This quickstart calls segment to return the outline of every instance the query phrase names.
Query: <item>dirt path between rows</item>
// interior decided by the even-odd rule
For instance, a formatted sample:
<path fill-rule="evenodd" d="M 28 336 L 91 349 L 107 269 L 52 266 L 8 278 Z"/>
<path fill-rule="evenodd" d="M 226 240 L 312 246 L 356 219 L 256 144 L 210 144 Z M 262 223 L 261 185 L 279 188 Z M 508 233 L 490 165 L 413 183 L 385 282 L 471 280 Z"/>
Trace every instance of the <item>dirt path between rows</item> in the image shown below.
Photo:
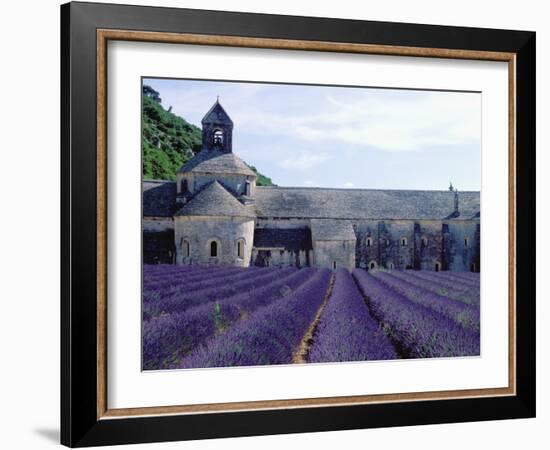
<path fill-rule="evenodd" d="M 313 336 L 325 308 L 331 296 L 335 280 L 335 276 L 333 272 L 329 281 L 329 285 L 323 302 L 319 308 L 313 321 L 310 325 L 302 340 L 293 355 L 292 362 L 296 364 L 307 363 L 307 359 L 313 340 Z"/>

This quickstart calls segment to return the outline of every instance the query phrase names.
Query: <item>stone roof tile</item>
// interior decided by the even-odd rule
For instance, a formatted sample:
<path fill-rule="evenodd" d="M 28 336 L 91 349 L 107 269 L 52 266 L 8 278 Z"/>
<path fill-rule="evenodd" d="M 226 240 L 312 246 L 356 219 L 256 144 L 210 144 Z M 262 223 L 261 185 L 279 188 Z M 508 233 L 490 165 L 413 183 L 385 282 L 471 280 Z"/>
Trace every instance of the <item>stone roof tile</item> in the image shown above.
<path fill-rule="evenodd" d="M 225 110 L 219 102 L 219 100 L 217 100 L 207 113 L 206 113 L 201 122 L 203 125 L 208 123 L 213 124 L 227 124 L 234 125 L 231 119 Z"/>
<path fill-rule="evenodd" d="M 288 217 L 348 219 L 371 219 L 375 220 L 394 219 L 408 219 L 412 220 L 433 219 L 445 220 L 454 212 L 454 193 L 447 191 L 349 189 L 282 187 L 257 187 L 255 198 L 256 209 L 258 217 Z M 479 212 L 480 206 L 480 197 L 479 192 L 459 192 L 459 208 L 460 214 L 452 220 L 470 219 L 475 217 Z"/>
<path fill-rule="evenodd" d="M 252 208 L 244 205 L 238 200 L 216 180 L 214 180 L 206 185 L 187 203 L 174 215 L 177 216 L 219 216 L 242 217 L 254 217 L 255 215 Z"/>
<path fill-rule="evenodd" d="M 143 216 L 148 217 L 172 217 L 174 213 L 177 209 L 176 204 L 176 183 L 172 181 L 162 180 L 143 180 L 142 187 L 142 192 Z"/>
<path fill-rule="evenodd" d="M 179 169 L 178 173 L 194 172 L 220 174 L 237 174 L 251 176 L 257 176 L 248 165 L 233 153 L 226 153 L 219 151 L 203 150 L 185 164 Z"/>

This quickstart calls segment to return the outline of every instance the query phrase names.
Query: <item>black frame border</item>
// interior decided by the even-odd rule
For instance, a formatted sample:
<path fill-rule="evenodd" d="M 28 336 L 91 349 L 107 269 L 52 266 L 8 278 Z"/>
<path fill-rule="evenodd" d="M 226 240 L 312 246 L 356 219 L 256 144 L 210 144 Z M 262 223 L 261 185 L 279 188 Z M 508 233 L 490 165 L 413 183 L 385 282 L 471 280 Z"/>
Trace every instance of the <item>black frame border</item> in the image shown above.
<path fill-rule="evenodd" d="M 73 447 L 338 430 L 535 417 L 536 408 L 535 343 L 535 49 L 535 32 L 319 18 L 76 2 L 61 6 L 61 386 L 61 444 Z M 517 395 L 513 396 L 286 409 L 105 419 L 97 420 L 97 280 L 96 188 L 97 181 L 96 166 L 96 32 L 98 28 L 335 42 L 505 52 L 516 54 L 516 344 L 516 381 Z"/>

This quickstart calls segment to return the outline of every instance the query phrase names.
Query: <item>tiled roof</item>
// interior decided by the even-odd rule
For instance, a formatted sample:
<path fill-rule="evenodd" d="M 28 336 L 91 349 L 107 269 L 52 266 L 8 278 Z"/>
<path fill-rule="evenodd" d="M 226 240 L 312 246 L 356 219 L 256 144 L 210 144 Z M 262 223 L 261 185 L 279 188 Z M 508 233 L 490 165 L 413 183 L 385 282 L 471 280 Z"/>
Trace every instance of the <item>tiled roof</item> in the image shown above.
<path fill-rule="evenodd" d="M 193 172 L 220 174 L 239 174 L 243 175 L 256 176 L 254 172 L 238 157 L 233 153 L 226 153 L 218 151 L 207 150 L 203 150 L 181 167 L 178 172 L 180 173 Z"/>
<path fill-rule="evenodd" d="M 447 191 L 378 190 L 308 188 L 256 187 L 255 204 L 246 207 L 224 188 L 227 195 L 224 210 L 232 208 L 242 213 L 242 207 L 246 209 L 247 217 L 254 214 L 251 210 L 254 206 L 258 217 L 293 217 L 343 219 L 366 219 L 379 220 L 402 219 L 419 220 L 428 219 L 451 220 L 478 219 L 480 215 L 480 192 L 459 192 L 459 215 L 454 218 L 454 193 Z M 177 209 L 175 201 L 176 193 L 175 181 L 145 180 L 143 184 L 143 216 L 172 217 Z M 193 207 L 205 208 L 206 199 L 204 195 Z M 215 204 L 209 206 L 210 212 L 221 211 Z M 200 194 L 198 194 L 186 205 L 191 205 Z"/>
<path fill-rule="evenodd" d="M 316 241 L 352 240 L 356 240 L 356 236 L 352 226 L 349 220 L 321 219 L 313 219 L 311 222 L 311 227 L 312 239 Z"/>
<path fill-rule="evenodd" d="M 233 125 L 233 123 L 229 116 L 225 110 L 219 102 L 218 99 L 205 115 L 202 120 L 202 124 L 210 123 L 215 124 L 229 124 Z"/>
<path fill-rule="evenodd" d="M 291 251 L 308 250 L 312 249 L 311 231 L 307 228 L 291 229 L 264 228 L 257 228 L 254 232 L 254 247 L 259 248 L 284 248 Z"/>
<path fill-rule="evenodd" d="M 242 217 L 255 217 L 253 209 L 249 206 L 245 206 L 238 200 L 216 180 L 206 185 L 187 203 L 174 215 L 177 216 L 219 216 Z"/>
<path fill-rule="evenodd" d="M 454 211 L 454 193 L 447 191 L 387 190 L 351 189 L 263 187 L 257 187 L 255 198 L 256 209 L 258 217 L 287 217 L 382 220 L 387 219 L 409 219 L 413 220 L 432 219 L 447 219 Z M 459 215 L 452 220 L 470 219 L 475 217 L 479 212 L 480 206 L 480 197 L 479 192 L 459 192 Z"/>
<path fill-rule="evenodd" d="M 172 217 L 177 208 L 176 205 L 176 183 L 172 181 L 160 180 L 144 180 L 142 184 L 143 212 L 143 216 L 153 217 L 151 216 L 162 217 Z"/>

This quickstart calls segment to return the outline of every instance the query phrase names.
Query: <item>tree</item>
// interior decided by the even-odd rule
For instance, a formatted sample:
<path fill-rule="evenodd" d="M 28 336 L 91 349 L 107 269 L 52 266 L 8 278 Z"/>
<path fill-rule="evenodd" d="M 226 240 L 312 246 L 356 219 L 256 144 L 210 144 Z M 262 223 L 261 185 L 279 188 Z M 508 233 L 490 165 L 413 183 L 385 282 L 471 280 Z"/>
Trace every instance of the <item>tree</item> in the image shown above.
<path fill-rule="evenodd" d="M 159 103 L 163 102 L 162 101 L 160 97 L 158 92 L 156 91 L 151 87 L 147 85 L 143 85 L 143 95 L 146 96 Z"/>

